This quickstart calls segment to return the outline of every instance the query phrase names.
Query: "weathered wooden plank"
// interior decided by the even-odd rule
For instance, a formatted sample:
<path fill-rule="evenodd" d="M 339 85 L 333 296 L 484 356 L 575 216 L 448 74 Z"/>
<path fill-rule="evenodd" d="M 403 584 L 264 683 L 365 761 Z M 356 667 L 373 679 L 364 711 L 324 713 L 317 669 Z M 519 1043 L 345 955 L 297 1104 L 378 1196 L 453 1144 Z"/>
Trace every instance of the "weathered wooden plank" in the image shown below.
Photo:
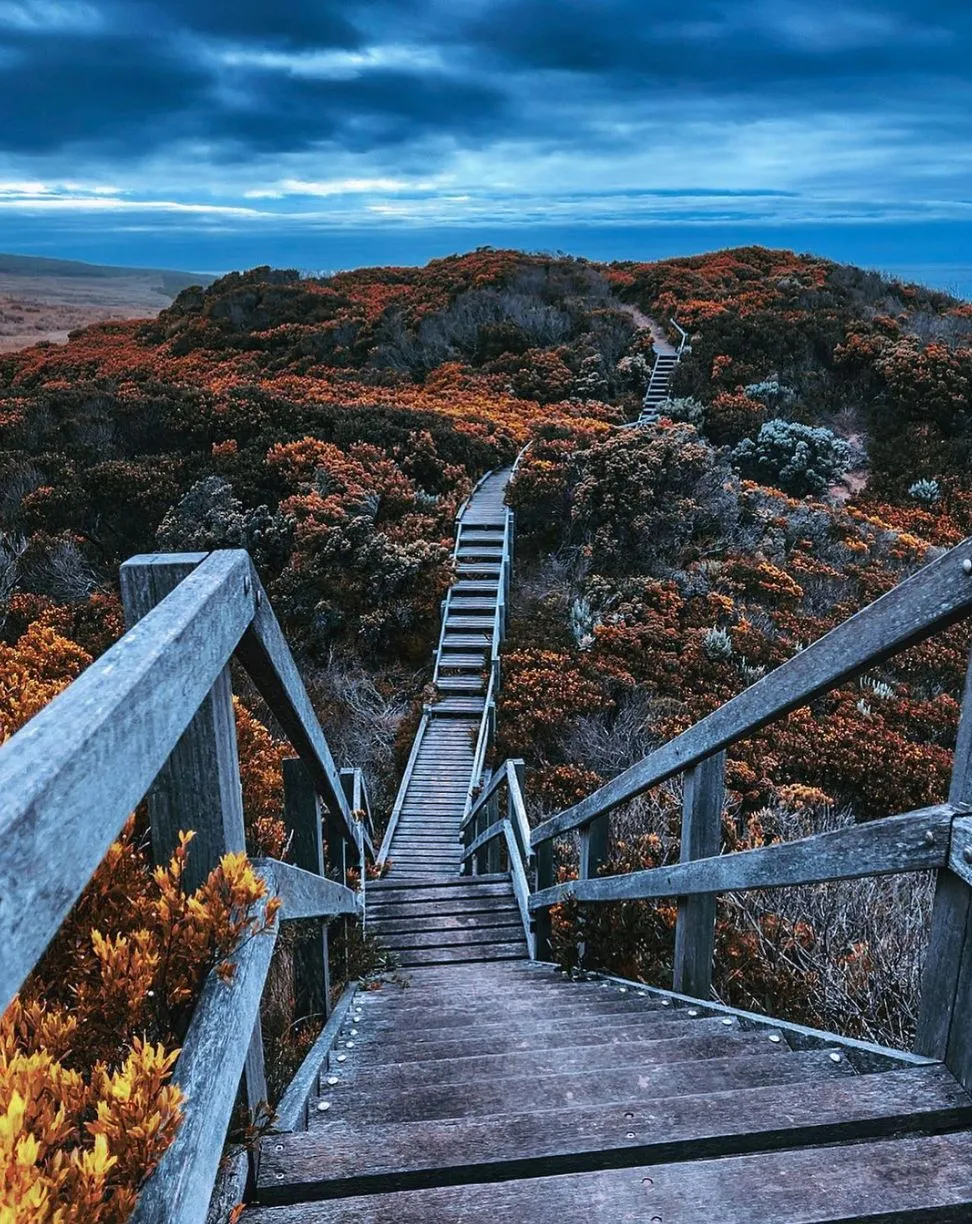
<path fill-rule="evenodd" d="M 166 865 L 179 845 L 180 832 L 191 830 L 196 834 L 184 870 L 184 888 L 192 892 L 204 882 L 225 853 L 245 851 L 245 831 L 230 668 L 223 668 L 153 783 L 148 796 L 153 856 L 156 865 Z M 163 554 L 127 561 L 119 572 L 127 625 L 130 629 L 162 601 L 205 560 L 205 554 Z"/>
<path fill-rule="evenodd" d="M 725 783 L 725 751 L 702 762 L 686 773 L 684 783 L 680 854 L 683 863 L 719 855 L 721 840 L 721 825 Z M 673 987 L 675 991 L 705 999 L 711 994 L 716 917 L 716 898 L 713 893 L 678 898 L 678 907 L 673 968 Z"/>
<path fill-rule="evenodd" d="M 972 577 L 962 569 L 972 546 L 967 540 L 925 567 L 684 732 L 643 759 L 570 808 L 545 821 L 532 832 L 533 846 L 584 824 L 761 728 L 775 719 L 810 702 L 814 698 L 966 616 L 972 608 Z"/>
<path fill-rule="evenodd" d="M 288 1132 L 301 1131 L 306 1128 L 308 1099 L 315 1092 L 319 1073 L 356 997 L 358 989 L 357 983 L 350 983 L 345 989 L 330 1015 L 324 1027 L 284 1092 L 276 1108 L 273 1128 L 274 1132 Z"/>
<path fill-rule="evenodd" d="M 6 1006 L 54 934 L 128 816 L 144 795 L 219 675 L 252 614 L 252 596 L 245 593 L 246 554 L 231 553 L 209 557 L 181 586 L 0 748 L 0 1009 Z"/>
<path fill-rule="evenodd" d="M 760 1056 L 785 1057 L 784 1045 L 769 1044 L 767 1036 L 724 1028 L 720 1021 L 717 1031 L 686 1037 L 636 1041 L 623 1046 L 613 1044 L 562 1046 L 554 1050 L 514 1052 L 499 1054 L 484 1053 L 448 1060 L 436 1059 L 420 1061 L 410 1058 L 396 1064 L 380 1064 L 373 1068 L 367 1063 L 344 1068 L 333 1094 L 335 1099 L 356 1095 L 419 1089 L 431 1085 L 461 1084 L 483 1078 L 521 1076 L 526 1083 L 536 1075 L 584 1073 L 595 1075 L 603 1070 L 627 1070 L 632 1077 L 661 1064 L 692 1062 L 714 1058 Z M 538 1109 L 543 1108 L 543 1101 L 530 1101 Z M 972 1102 L 968 1102 L 971 1122 Z"/>
<path fill-rule="evenodd" d="M 362 904 L 360 894 L 341 884 L 277 860 L 256 858 L 252 861 L 272 884 L 282 903 L 280 913 L 283 920 L 302 919 L 342 915 L 361 916 Z"/>
<path fill-rule="evenodd" d="M 231 981 L 225 982 L 214 972 L 207 977 L 172 1078 L 182 1089 L 186 1100 L 185 1116 L 175 1138 L 142 1189 L 130 1224 L 201 1224 L 205 1219 L 238 1086 L 258 1016 L 261 996 L 276 939 L 277 927 L 248 938 L 231 957 L 236 969 Z M 258 905 L 255 918 L 261 922 L 266 902 Z"/>
<path fill-rule="evenodd" d="M 949 870 L 939 872 L 922 980 L 922 992 L 915 1047 L 918 1053 L 946 1059 L 955 1022 L 967 1029 L 972 1007 L 972 982 L 963 969 L 972 938 L 972 850 L 968 840 L 969 817 L 960 817 L 953 822 Z M 959 809 L 968 810 L 972 803 L 972 660 L 970 656 L 965 682 L 948 800 Z M 967 1087 L 971 1084 L 969 1058 L 954 1051 L 959 1060 L 959 1073 Z"/>
<path fill-rule="evenodd" d="M 570 896 L 584 902 L 653 898 L 759 889 L 936 868 L 946 863 L 953 809 L 945 804 L 767 847 L 639 872 L 584 881 L 573 881 L 538 892 L 529 901 L 532 911 L 555 904 Z"/>
<path fill-rule="evenodd" d="M 506 819 L 504 831 L 511 870 L 511 880 L 521 920 L 529 957 L 532 961 L 536 959 L 536 942 L 529 907 L 529 885 L 521 856 L 521 848 L 517 843 L 511 822 Z"/>
<path fill-rule="evenodd" d="M 615 1106 L 517 1113 L 498 1119 L 422 1123 L 420 1140 L 412 1123 L 376 1125 L 359 1134 L 340 1126 L 286 1141 L 282 1151 L 269 1154 L 261 1172 L 258 1195 L 265 1202 L 420 1188 L 424 1186 L 467 1184 L 653 1163 L 709 1159 L 735 1154 L 877 1138 L 887 1135 L 968 1125 L 971 1104 L 941 1067 L 824 1081 L 819 1083 L 751 1089 L 728 1096 L 674 1098 L 621 1113 Z M 544 1182 L 531 1182 L 535 1194 L 528 1219 L 545 1210 Z M 272 1213 L 255 1212 L 255 1220 L 275 1218 Z M 724 1220 L 712 1213 L 695 1219 Z"/>
<path fill-rule="evenodd" d="M 402 966 L 407 967 L 468 961 L 486 961 L 521 958 L 526 956 L 526 948 L 521 938 L 520 942 L 508 943 L 478 944 L 463 948 L 448 948 L 404 950 L 396 955 Z"/>
<path fill-rule="evenodd" d="M 402 809 L 422 747 L 423 742 L 428 732 L 431 721 L 428 711 L 424 711 L 410 753 L 406 767 L 377 857 L 377 862 L 382 865 L 387 861 L 400 817 Z"/>
<path fill-rule="evenodd" d="M 295 867 L 323 876 L 325 868 L 320 800 L 307 769 L 298 758 L 288 758 L 282 764 L 284 791 L 284 820 L 291 833 L 290 853 Z M 295 950 L 297 969 L 298 1014 L 329 1014 L 331 996 L 327 922 L 322 922 L 317 934 L 303 941 Z"/>
<path fill-rule="evenodd" d="M 654 1065 L 649 1074 L 633 1074 L 630 1069 L 602 1069 L 596 1077 L 580 1072 L 531 1076 L 530 1093 L 550 1111 L 613 1102 L 626 1106 L 669 1097 L 737 1091 L 774 1084 L 790 1084 L 852 1074 L 847 1062 L 832 1063 L 827 1053 L 814 1051 L 785 1054 L 773 1053 Z M 524 1082 L 522 1076 L 497 1077 L 490 1079 L 474 1079 L 461 1084 L 427 1085 L 400 1092 L 392 1086 L 381 1096 L 363 1097 L 350 1094 L 328 1112 L 328 1122 L 309 1121 L 310 1130 L 327 1129 L 331 1121 L 361 1124 L 488 1116 L 518 1111 L 524 1099 Z"/>
<path fill-rule="evenodd" d="M 278 721 L 292 746 L 304 763 L 329 810 L 340 822 L 344 836 L 357 848 L 366 831 L 353 819 L 340 779 L 340 775 L 291 653 L 265 593 L 251 564 L 250 579 L 256 599 L 256 608 L 252 623 L 237 647 L 236 654 Z"/>
<path fill-rule="evenodd" d="M 494 839 L 502 836 L 507 820 L 501 819 L 492 824 L 477 836 L 473 840 L 463 851 L 461 857 L 464 862 Z"/>
<path fill-rule="evenodd" d="M 533 851 L 530 840 L 530 830 L 525 808 L 524 793 L 526 770 L 525 762 L 519 758 L 507 761 L 508 781 L 508 817 L 513 825 L 520 848 L 520 852 L 525 868 L 529 868 L 533 857 Z"/>
<path fill-rule="evenodd" d="M 954 1134 L 892 1138 L 822 1149 L 816 1146 L 699 1160 L 644 1164 L 627 1168 L 366 1195 L 356 1198 L 253 1210 L 251 1224 L 424 1224 L 430 1220 L 462 1220 L 464 1224 L 519 1224 L 526 1219 L 539 1224 L 698 1224 L 703 1220 L 725 1224 L 911 1224 L 965 1224 L 972 1197 L 972 1135 L 965 1131 Z"/>
<path fill-rule="evenodd" d="M 690 1039 L 722 1030 L 722 1020 L 717 1018 L 677 1021 L 664 1012 L 653 1018 L 626 1021 L 623 1027 L 566 1030 L 563 1026 L 541 1022 L 513 1031 L 508 1024 L 493 1024 L 470 1035 L 461 1035 L 461 1030 L 450 1036 L 432 1035 L 422 1042 L 384 1040 L 366 1047 L 360 1052 L 367 1057 L 368 1070 L 414 1058 L 430 1061 L 475 1057 L 609 1046 L 623 1047 L 630 1043 L 663 1041 Z"/>

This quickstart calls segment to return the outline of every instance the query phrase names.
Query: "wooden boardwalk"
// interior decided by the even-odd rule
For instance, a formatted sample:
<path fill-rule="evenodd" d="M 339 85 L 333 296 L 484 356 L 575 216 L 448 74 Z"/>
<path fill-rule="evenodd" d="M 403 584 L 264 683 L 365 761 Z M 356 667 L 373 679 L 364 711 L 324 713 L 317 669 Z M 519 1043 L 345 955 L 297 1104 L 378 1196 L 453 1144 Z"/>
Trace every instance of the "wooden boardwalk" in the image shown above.
<path fill-rule="evenodd" d="M 668 1224 L 801 1224 L 856 1220 L 968 1220 L 955 1207 L 972 1202 L 972 1135 L 951 1132 L 972 1124 L 972 1101 L 940 1064 L 874 1059 L 839 1042 L 800 1043 L 785 1026 L 757 1024 L 724 1009 L 604 981 L 568 982 L 553 968 L 529 960 L 506 959 L 498 952 L 418 967 L 357 995 L 310 1104 L 308 1130 L 271 1139 L 264 1147 L 258 1183 L 259 1207 L 246 1212 L 245 1224 L 412 1224 L 453 1221 L 495 1224 L 640 1221 Z M 385 931 L 413 904 L 439 946 L 460 913 L 480 922 L 492 897 L 501 913 L 503 882 L 490 879 L 440 886 L 432 897 L 416 886 L 382 891 L 379 921 Z M 935 1215 L 909 1213 L 932 1206 Z"/>
<path fill-rule="evenodd" d="M 491 672 L 505 624 L 503 612 L 509 571 L 511 515 L 503 503 L 511 469 L 489 474 L 477 487 L 459 517 L 454 558 L 458 577 L 446 596 L 433 680 L 437 696 L 420 725 L 379 858 L 390 862 L 389 879 L 423 881 L 458 873 L 460 864 L 459 830 L 473 784 L 478 781 L 491 714 Z"/>
<path fill-rule="evenodd" d="M 642 409 L 637 424 L 649 424 L 658 420 L 660 407 L 669 397 L 675 372 L 686 346 L 686 334 L 679 328 L 682 335 L 682 341 L 678 349 L 664 338 L 654 344 L 655 359 L 648 387 L 643 398 Z"/>

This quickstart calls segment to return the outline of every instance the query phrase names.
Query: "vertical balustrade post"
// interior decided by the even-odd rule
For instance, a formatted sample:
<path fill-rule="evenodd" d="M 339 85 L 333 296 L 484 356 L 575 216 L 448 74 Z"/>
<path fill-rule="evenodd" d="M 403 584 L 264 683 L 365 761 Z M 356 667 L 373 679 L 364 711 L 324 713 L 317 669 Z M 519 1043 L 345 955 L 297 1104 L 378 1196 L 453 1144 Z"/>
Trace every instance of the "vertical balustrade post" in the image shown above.
<path fill-rule="evenodd" d="M 177 846 L 180 830 L 195 832 L 189 851 L 182 883 L 187 891 L 196 890 L 226 853 L 246 851 L 245 829 L 230 666 L 223 670 L 157 777 L 147 796 L 154 863 L 165 866 Z M 178 586 L 208 555 L 204 553 L 138 555 L 123 564 L 120 571 L 121 593 L 127 628 L 131 628 Z M 252 1117 L 268 1099 L 261 1028 L 258 1019 L 251 1041 L 244 1074 L 248 1106 Z M 238 597 L 252 599 L 250 580 L 246 577 Z"/>
<path fill-rule="evenodd" d="M 922 992 L 915 1044 L 915 1053 L 943 1060 L 965 1088 L 972 1088 L 972 920 L 972 888 L 945 866 L 938 871 L 930 932 L 922 978 Z M 948 801 L 958 807 L 972 810 L 972 660 L 970 656 L 964 690 Z"/>
<path fill-rule="evenodd" d="M 721 821 L 724 798 L 725 770 L 725 752 L 719 752 L 685 773 L 680 861 L 685 862 L 718 855 L 721 843 Z M 673 980 L 673 990 L 699 998 L 708 998 L 711 992 L 716 916 L 716 897 L 712 894 L 678 898 Z"/>
<path fill-rule="evenodd" d="M 487 873 L 495 874 L 502 871 L 502 850 L 504 843 L 503 838 L 495 837 L 487 845 L 486 867 Z M 488 811 L 485 823 L 487 828 L 497 822 L 499 818 L 500 804 L 499 787 L 487 803 Z"/>
<path fill-rule="evenodd" d="M 551 924 L 549 908 L 535 911 L 534 927 L 537 959 L 543 961 L 551 961 Z M 536 849 L 537 891 L 552 887 L 554 883 L 553 850 L 553 840 L 548 840 L 539 844 Z"/>
<path fill-rule="evenodd" d="M 296 866 L 321 876 L 325 875 L 321 803 L 306 768 L 297 757 L 283 760 L 284 802 L 284 817 L 292 836 L 290 858 Z M 297 977 L 298 1004 L 312 1014 L 319 1012 L 328 1018 L 331 1008 L 331 991 L 329 965 L 328 926 L 326 919 L 320 921 L 319 933 L 300 943 L 294 951 L 299 971 Z"/>

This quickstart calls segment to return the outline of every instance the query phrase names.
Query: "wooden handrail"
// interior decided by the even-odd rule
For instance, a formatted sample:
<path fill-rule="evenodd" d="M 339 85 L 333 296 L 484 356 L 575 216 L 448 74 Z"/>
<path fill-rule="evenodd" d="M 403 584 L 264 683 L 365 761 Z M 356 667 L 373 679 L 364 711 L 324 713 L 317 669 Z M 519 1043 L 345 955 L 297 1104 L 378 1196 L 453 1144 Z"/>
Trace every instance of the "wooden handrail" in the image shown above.
<path fill-rule="evenodd" d="M 244 552 L 212 553 L 174 591 L 0 748 L 0 1011 L 5 1009 L 61 924 L 129 816 L 144 795 L 235 649 L 255 611 L 255 591 L 245 589 L 251 563 Z"/>
<path fill-rule="evenodd" d="M 133 557 L 122 569 L 122 592 L 130 629 L 99 659 L 0 748 L 0 1010 L 4 1009 L 38 960 L 129 815 L 150 789 L 166 828 L 152 848 L 157 862 L 180 817 L 180 796 L 192 808 L 185 826 L 198 831 L 202 863 L 214 865 L 225 851 L 243 849 L 245 841 L 229 663 L 236 654 L 291 740 L 303 766 L 286 761 L 292 831 L 299 836 L 301 866 L 258 858 L 253 865 L 281 904 L 281 920 L 351 916 L 363 919 L 363 895 L 323 876 L 319 796 L 329 808 L 329 853 L 354 845 L 363 882 L 368 831 L 354 816 L 324 735 L 279 626 L 246 551 L 228 550 L 206 553 Z M 258 1008 L 277 932 L 276 922 L 264 929 L 266 898 L 255 908 L 258 931 L 231 954 L 236 970 L 230 982 L 209 974 L 173 1075 L 186 1097 L 185 1117 L 175 1139 L 143 1189 L 132 1219 L 141 1224 L 203 1224 L 243 1067 L 251 1111 L 266 1097 Z M 369 808 L 361 771 L 352 771 L 354 807 Z M 205 789 L 204 800 L 193 807 L 195 785 Z M 307 802 L 293 790 L 306 777 Z"/>
<path fill-rule="evenodd" d="M 680 735 L 636 763 L 578 803 L 545 821 L 534 830 L 530 839 L 534 847 L 595 820 L 630 799 L 697 764 L 717 752 L 749 736 L 771 722 L 968 615 L 972 609 L 972 539 L 967 539 L 803 650 Z"/>
<path fill-rule="evenodd" d="M 406 767 L 380 847 L 375 860 L 380 867 L 387 861 L 408 788 L 418 758 L 421 744 L 430 722 L 430 712 L 426 706 L 413 741 Z"/>
<path fill-rule="evenodd" d="M 625 874 L 570 881 L 535 893 L 529 902 L 532 910 L 542 909 L 571 898 L 583 902 L 653 899 L 771 888 L 940 868 L 949 863 L 951 824 L 957 810 L 945 804 L 777 844 Z"/>
<path fill-rule="evenodd" d="M 267 900 L 276 894 L 281 898 L 280 921 L 360 912 L 360 900 L 351 889 L 276 860 L 258 858 L 253 865 L 268 886 L 268 895 L 257 907 L 254 919 L 259 932 L 248 937 L 230 957 L 236 971 L 228 982 L 213 970 L 208 976 L 173 1073 L 173 1080 L 183 1091 L 186 1101 L 185 1115 L 173 1141 L 140 1192 L 130 1224 L 204 1224 L 240 1080 L 280 925 L 276 922 L 263 931 Z"/>

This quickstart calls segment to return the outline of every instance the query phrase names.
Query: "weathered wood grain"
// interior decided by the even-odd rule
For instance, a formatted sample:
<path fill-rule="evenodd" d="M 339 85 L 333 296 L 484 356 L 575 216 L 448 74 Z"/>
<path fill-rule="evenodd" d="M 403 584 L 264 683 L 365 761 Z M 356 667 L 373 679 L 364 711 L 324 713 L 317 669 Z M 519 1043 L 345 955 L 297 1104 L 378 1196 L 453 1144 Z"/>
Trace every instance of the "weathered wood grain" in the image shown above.
<path fill-rule="evenodd" d="M 363 907 L 359 893 L 346 886 L 278 860 L 257 858 L 251 861 L 271 883 L 282 903 L 280 913 L 282 920 L 290 920 L 342 915 L 360 916 Z"/>
<path fill-rule="evenodd" d="M 680 852 L 680 861 L 684 863 L 719 855 L 725 784 L 725 752 L 720 752 L 687 771 L 684 781 Z M 678 904 L 673 969 L 673 987 L 675 991 L 705 999 L 711 994 L 716 920 L 716 898 L 714 893 L 679 897 Z"/>
<path fill-rule="evenodd" d="M 673 1098 L 625 1111 L 613 1105 L 530 1113 L 526 1108 L 498 1119 L 423 1123 L 419 1143 L 413 1123 L 375 1125 L 360 1136 L 343 1125 L 287 1141 L 282 1151 L 270 1154 L 261 1172 L 258 1195 L 263 1202 L 337 1196 L 437 1185 L 469 1184 L 658 1162 L 687 1161 L 821 1143 L 848 1142 L 895 1134 L 968 1125 L 972 1117 L 972 1104 L 940 1066 L 856 1078 L 827 1079 L 821 1082 L 750 1089 L 737 1094 Z M 285 1188 L 279 1188 L 276 1173 L 284 1171 Z M 543 1211 L 540 1194 L 534 1206 Z"/>
<path fill-rule="evenodd" d="M 812 1081 L 852 1074 L 847 1062 L 833 1063 L 825 1052 L 814 1051 L 785 1054 L 773 1053 L 655 1065 L 639 1074 L 627 1069 L 603 1069 L 595 1076 L 579 1073 L 535 1075 L 530 1078 L 530 1094 L 549 1111 L 613 1102 L 628 1106 L 669 1097 L 728 1092 L 769 1085 Z M 310 1119 L 310 1130 L 327 1129 L 333 1120 L 355 1125 L 467 1117 L 516 1112 L 523 1102 L 524 1084 L 522 1076 L 497 1077 L 441 1086 L 431 1085 L 399 1092 L 392 1087 L 378 1097 L 357 1097 L 352 1094 L 332 1106 L 325 1123 Z"/>
<path fill-rule="evenodd" d="M 530 899 L 532 911 L 556 904 L 570 896 L 585 902 L 655 898 L 768 888 L 943 867 L 947 859 L 953 809 L 945 804 L 918 811 L 753 850 L 617 876 L 570 882 L 540 891 Z"/>
<path fill-rule="evenodd" d="M 816 1146 L 707 1159 L 645 1164 L 626 1168 L 370 1195 L 345 1200 L 258 1209 L 252 1213 L 252 1224 L 421 1224 L 431 1220 L 461 1220 L 465 1224 L 524 1224 L 680 1224 L 858 1224 L 966 1224 L 972 1202 L 972 1134 L 962 1133 L 882 1139 L 822 1149 Z M 816 1126 L 794 1099 L 794 1108 L 812 1136 Z"/>
<path fill-rule="evenodd" d="M 239 1082 L 258 1015 L 261 996 L 276 939 L 277 927 L 247 939 L 232 957 L 236 974 L 226 983 L 214 972 L 207 977 L 172 1078 L 182 1089 L 186 1100 L 185 1116 L 175 1138 L 142 1189 L 130 1224 L 202 1224 L 206 1215 Z M 255 918 L 261 922 L 266 902 L 259 904 Z"/>
<path fill-rule="evenodd" d="M 962 570 L 972 544 L 967 540 L 909 578 L 684 732 L 605 784 L 583 800 L 539 825 L 531 834 L 534 846 L 584 824 L 761 728 L 768 723 L 969 614 L 972 609 L 972 577 Z"/>
<path fill-rule="evenodd" d="M 296 867 L 323 877 L 325 868 L 320 800 L 309 773 L 299 758 L 288 758 L 282 764 L 284 791 L 284 820 L 291 834 L 290 857 Z M 297 1014 L 329 1014 L 331 994 L 327 922 L 323 921 L 314 935 L 300 941 L 295 948 Z"/>
<path fill-rule="evenodd" d="M 221 553 L 206 559 L 176 590 L 0 748 L 0 1008 L 5 1007 L 44 950 L 132 810 L 139 803 L 223 669 L 253 613 L 253 597 L 243 589 L 249 561 L 244 553 Z"/>
<path fill-rule="evenodd" d="M 536 944 L 529 907 L 530 890 L 523 862 L 521 858 L 521 848 L 517 841 L 511 822 L 507 819 L 504 823 L 504 835 L 506 840 L 512 885 L 520 913 L 528 954 L 532 961 L 536 956 Z"/>

